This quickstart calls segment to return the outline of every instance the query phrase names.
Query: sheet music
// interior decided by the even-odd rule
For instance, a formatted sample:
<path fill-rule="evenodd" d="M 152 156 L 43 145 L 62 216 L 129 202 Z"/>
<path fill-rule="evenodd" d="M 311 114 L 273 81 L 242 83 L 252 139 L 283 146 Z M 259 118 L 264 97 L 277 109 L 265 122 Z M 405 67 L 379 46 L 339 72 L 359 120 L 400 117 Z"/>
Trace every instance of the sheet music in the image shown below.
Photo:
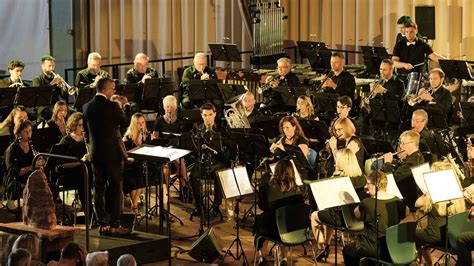
<path fill-rule="evenodd" d="M 428 192 L 424 179 L 423 174 L 429 172 L 430 172 L 430 166 L 428 162 L 421 165 L 411 168 L 412 174 L 417 185 L 419 187 L 423 194 L 425 194 Z"/>
<path fill-rule="evenodd" d="M 387 174 L 387 181 L 388 179 L 387 185 L 387 189 L 386 191 L 387 193 L 397 197 L 400 199 L 403 199 L 403 197 L 398 187 L 394 178 L 393 174 Z"/>
<path fill-rule="evenodd" d="M 345 205 L 353 203 L 359 203 L 360 201 L 356 192 L 349 177 L 339 177 L 335 178 L 330 178 L 310 183 L 311 190 L 320 211 L 329 208 Z"/>
<path fill-rule="evenodd" d="M 217 172 L 220 179 L 225 198 L 231 198 L 252 193 L 254 192 L 252 187 L 245 167 L 241 166 L 242 167 L 236 167 L 232 169 L 227 169 Z M 235 173 L 235 178 L 233 177 Z"/>
<path fill-rule="evenodd" d="M 152 156 L 163 158 L 167 158 L 171 161 L 173 161 L 182 157 L 183 157 L 191 152 L 187 150 L 173 148 L 169 147 L 153 146 L 144 146 L 132 152 L 131 153 L 139 155 L 143 155 Z"/>
<path fill-rule="evenodd" d="M 459 185 L 457 181 L 455 173 L 453 169 L 444 170 L 426 173 L 423 174 L 427 188 L 429 192 L 432 199 L 433 203 L 436 203 L 456 199 L 463 198 L 463 194 Z"/>
<path fill-rule="evenodd" d="M 295 182 L 298 186 L 302 186 L 303 184 L 302 178 L 301 177 L 299 173 L 293 160 L 290 160 L 291 164 L 292 162 L 294 172 L 295 174 Z M 272 164 L 270 164 L 270 168 L 273 174 L 275 172 L 275 168 L 278 162 Z"/>

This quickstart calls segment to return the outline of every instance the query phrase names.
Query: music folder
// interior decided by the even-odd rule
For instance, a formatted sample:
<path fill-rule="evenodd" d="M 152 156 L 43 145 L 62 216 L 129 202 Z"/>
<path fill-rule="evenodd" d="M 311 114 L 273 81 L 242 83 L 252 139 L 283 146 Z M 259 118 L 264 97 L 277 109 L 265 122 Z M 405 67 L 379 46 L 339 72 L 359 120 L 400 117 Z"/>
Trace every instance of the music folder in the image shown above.
<path fill-rule="evenodd" d="M 354 203 L 359 203 L 360 200 L 355 190 L 349 177 L 335 177 L 323 179 L 310 183 L 310 187 L 319 210 L 322 210 L 326 209 Z"/>
<path fill-rule="evenodd" d="M 432 199 L 433 203 L 435 203 L 457 199 L 464 197 L 454 171 L 453 169 L 446 169 L 448 170 L 443 170 L 426 173 L 423 174 L 425 183 L 428 191 Z"/>
<path fill-rule="evenodd" d="M 253 193 L 253 188 L 250 182 L 246 168 L 243 166 L 233 167 L 235 168 L 225 169 L 217 172 L 224 195 L 226 199 L 228 199 Z"/>
<path fill-rule="evenodd" d="M 148 161 L 163 162 L 167 163 L 183 157 L 190 153 L 192 151 L 187 150 L 168 147 L 156 146 L 144 145 L 132 149 L 127 152 L 129 156 L 136 159 L 140 161 Z"/>

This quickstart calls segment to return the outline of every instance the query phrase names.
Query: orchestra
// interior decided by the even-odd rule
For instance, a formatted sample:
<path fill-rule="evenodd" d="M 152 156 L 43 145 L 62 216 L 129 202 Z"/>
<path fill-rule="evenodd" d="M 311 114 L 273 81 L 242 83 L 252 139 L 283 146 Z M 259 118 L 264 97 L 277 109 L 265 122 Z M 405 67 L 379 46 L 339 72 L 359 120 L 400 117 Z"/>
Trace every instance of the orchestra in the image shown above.
<path fill-rule="evenodd" d="M 451 92 L 446 88 L 447 72 L 440 68 L 425 69 L 426 58 L 435 62 L 444 58 L 418 37 L 418 25 L 409 17 L 403 16 L 399 20 L 400 29 L 391 59 L 385 58 L 378 63 L 378 75 L 365 85 L 366 95 L 359 95 L 356 73 L 346 70 L 346 55 L 337 50 L 330 54 L 330 68 L 319 74 L 317 86 L 308 84 L 309 79 L 296 71 L 289 57 L 274 59 L 272 72 L 262 74 L 257 86 L 247 87 L 229 102 L 220 85 L 218 99 L 191 100 L 196 86 L 191 82 L 219 80 L 224 86 L 228 80 L 217 78 L 220 70 L 208 65 L 208 54 L 201 52 L 194 54 L 193 65 L 186 68 L 174 91 L 163 97 L 158 93 L 151 101 L 141 102 L 145 82 L 162 80 L 157 70 L 149 66 L 150 58 L 144 52 L 137 53 L 123 80 L 123 85 L 138 84 L 135 96 L 130 102 L 107 72 L 101 69 L 102 57 L 97 51 L 88 55 L 86 68 L 78 71 L 74 83 L 70 85 L 55 72 L 55 58 L 47 55 L 41 58 L 42 73 L 33 79 L 32 86 L 50 86 L 58 90 L 60 96 L 48 106 L 52 111 L 38 115 L 38 110 L 19 105 L 1 106 L 0 137 L 11 136 L 8 148 L 4 152 L 2 195 L 9 210 L 19 208 L 13 201 L 22 196 L 21 190 L 33 170 L 31 164 L 35 155 L 33 142 L 37 141 L 43 145 L 80 145 L 80 152 L 74 154 L 90 167 L 91 191 L 85 191 L 82 173 L 78 164 L 58 164 L 48 168 L 53 162 L 38 161 L 37 168 L 46 167 L 52 174 L 48 181 L 53 191 L 58 184 L 78 190 L 81 205 L 89 204 L 96 216 L 99 235 L 113 236 L 130 234 L 131 230 L 121 223 L 120 216 L 124 211 L 124 198 L 130 198 L 130 210 L 138 219 L 145 215 L 140 205 L 142 194 L 153 185 L 164 195 L 169 195 L 172 186 L 191 187 L 192 209 L 187 213 L 200 219 L 223 217 L 223 187 L 218 172 L 242 164 L 247 166 L 253 182 L 259 172 L 263 172 L 255 183 L 256 203 L 259 209 L 253 225 L 259 266 L 266 264 L 267 244 L 258 237 L 281 240 L 276 223 L 276 210 L 281 207 L 306 203 L 311 209 L 311 215 L 306 218 L 318 247 L 317 261 L 329 258 L 331 241 L 339 236 L 330 228 L 344 226 L 345 219 L 340 207 L 319 209 L 310 185 L 320 180 L 348 177 L 359 199 L 350 211 L 364 224 L 361 236 L 344 245 L 342 253 L 345 265 L 359 265 L 359 259 L 367 256 L 390 260 L 384 241 L 386 229 L 406 219 L 426 215 L 427 224 L 416 229 L 416 245 L 426 265 L 433 264 L 431 250 L 424 245 L 443 245 L 445 218 L 468 210 L 465 199 L 456 199 L 448 205 L 433 201 L 429 192 L 423 193 L 412 170 L 428 161 L 431 171 L 454 170 L 460 188 L 464 189 L 471 184 L 473 175 L 470 163 L 473 158 L 472 145 L 459 145 L 460 141 L 472 143 L 474 111 L 469 114 L 458 111 L 463 123 L 454 123 L 450 118 L 457 109 L 453 104 Z M 150 167 L 144 162 L 129 157 L 130 150 L 148 146 L 160 146 L 191 150 L 189 155 Z M 232 136 L 238 126 L 244 133 L 257 135 L 266 142 L 267 158 L 241 153 Z M 0 89 L 29 86 L 21 79 L 25 64 L 18 59 L 7 64 L 10 76 L 0 80 Z M 91 89 L 94 93 L 76 110 L 67 100 L 79 92 L 74 86 L 80 90 Z M 412 84 L 411 72 L 419 73 L 420 81 L 414 93 L 408 91 Z M 394 196 L 387 187 L 392 177 L 402 197 Z M 155 181 L 163 177 L 163 188 L 144 178 L 150 170 Z M 300 122 L 307 120 L 323 125 L 309 130 Z M 473 247 L 468 234 L 464 243 L 468 250 Z M 298 95 L 296 88 L 308 89 L 303 95 Z M 325 106 L 317 97 L 331 99 Z M 287 250 L 282 250 L 283 262 L 287 259 Z M 94 199 L 85 203 L 85 193 Z M 168 197 L 163 197 L 164 206 L 168 206 Z M 225 115 L 230 108 L 233 113 L 230 118 Z M 149 115 L 146 108 L 157 111 Z M 422 81 L 423 72 L 430 74 Z M 455 127 L 465 130 L 453 132 Z M 51 147 L 40 152 L 51 152 Z M 170 212 L 167 220 L 173 221 Z"/>

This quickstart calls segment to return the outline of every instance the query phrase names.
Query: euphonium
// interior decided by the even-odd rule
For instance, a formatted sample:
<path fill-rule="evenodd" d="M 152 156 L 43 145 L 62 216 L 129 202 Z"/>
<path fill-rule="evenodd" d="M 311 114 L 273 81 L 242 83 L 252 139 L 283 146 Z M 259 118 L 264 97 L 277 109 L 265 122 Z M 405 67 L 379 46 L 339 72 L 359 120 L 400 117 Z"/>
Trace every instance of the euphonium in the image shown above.
<path fill-rule="evenodd" d="M 250 128 L 250 124 L 247 118 L 243 112 L 240 110 L 242 110 L 241 105 L 239 98 L 238 100 L 230 104 L 225 104 L 231 108 L 224 110 L 224 115 L 228 124 L 230 128 Z"/>
<path fill-rule="evenodd" d="M 433 92 L 433 88 L 430 87 L 421 93 L 416 96 L 414 95 L 407 95 L 407 103 L 411 106 L 413 106 L 421 102 L 422 100 L 420 96 L 426 94 L 426 93 L 430 93 L 430 96 Z"/>

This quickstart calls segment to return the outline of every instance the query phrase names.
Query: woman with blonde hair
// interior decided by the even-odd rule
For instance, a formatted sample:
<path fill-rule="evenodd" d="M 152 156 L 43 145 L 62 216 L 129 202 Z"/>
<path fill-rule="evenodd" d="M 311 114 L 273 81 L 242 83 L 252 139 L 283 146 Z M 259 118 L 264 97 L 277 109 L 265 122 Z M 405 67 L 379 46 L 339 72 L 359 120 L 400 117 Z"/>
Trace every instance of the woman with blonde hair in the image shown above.
<path fill-rule="evenodd" d="M 59 142 L 67 133 L 66 130 L 66 120 L 68 116 L 68 112 L 69 112 L 67 103 L 62 100 L 58 100 L 55 104 L 53 108 L 52 115 L 51 119 L 47 122 L 46 127 L 48 127 L 54 130 L 53 134 L 56 136 L 57 140 L 55 143 Z"/>
<path fill-rule="evenodd" d="M 340 146 L 350 149 L 356 156 L 361 170 L 364 166 L 364 149 L 362 141 L 356 136 L 356 129 L 352 121 L 347 117 L 343 117 L 336 120 L 334 124 L 334 134 L 337 135 L 330 137 L 329 144 L 332 154 L 336 154 L 336 152 Z"/>
<path fill-rule="evenodd" d="M 295 117 L 302 119 L 306 119 L 313 120 L 317 119 L 317 118 L 314 112 L 314 108 L 312 102 L 311 103 L 311 98 L 305 95 L 302 95 L 298 97 L 296 105 L 296 111 L 294 114 Z"/>
<path fill-rule="evenodd" d="M 430 194 L 426 193 L 418 198 L 415 203 L 415 207 L 419 209 L 423 214 L 427 216 L 427 224 L 425 228 L 419 229 L 416 230 L 415 238 L 418 247 L 424 244 L 428 244 L 440 246 L 444 246 L 445 240 L 445 235 L 446 215 L 451 216 L 462 212 L 466 210 L 466 206 L 464 198 L 450 201 L 451 205 L 446 208 L 447 202 L 433 203 Z M 442 170 L 453 169 L 453 166 L 448 162 L 434 162 L 431 167 L 432 172 Z M 422 250 L 422 254 L 425 261 L 425 265 L 432 265 L 431 251 L 428 247 Z M 454 174 L 459 185 L 461 188 L 461 183 L 455 171 Z"/>

